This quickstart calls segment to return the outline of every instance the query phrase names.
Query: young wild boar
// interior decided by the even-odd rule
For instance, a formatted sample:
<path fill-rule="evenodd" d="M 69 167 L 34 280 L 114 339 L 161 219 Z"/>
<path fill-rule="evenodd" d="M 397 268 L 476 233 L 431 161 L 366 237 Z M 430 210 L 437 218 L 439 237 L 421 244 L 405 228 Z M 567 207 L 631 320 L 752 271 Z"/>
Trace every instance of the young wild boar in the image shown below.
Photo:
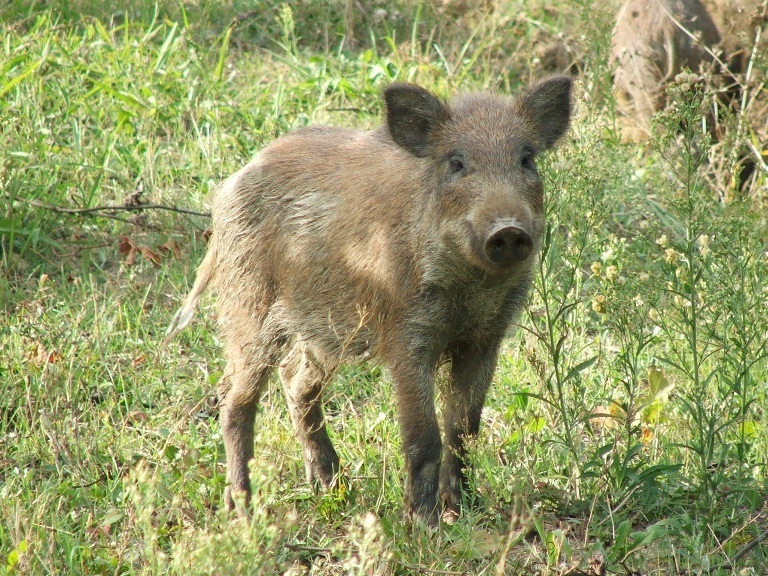
<path fill-rule="evenodd" d="M 223 377 L 221 419 L 228 466 L 227 507 L 234 508 L 233 494 L 249 495 L 248 461 L 253 457 L 254 419 L 259 399 L 274 367 L 278 365 L 289 409 L 302 446 L 308 480 L 329 488 L 339 471 L 339 459 L 325 427 L 320 394 L 343 360 L 376 357 L 388 368 L 396 390 L 397 407 L 407 470 L 407 509 L 417 519 L 436 525 L 443 506 L 453 515 L 458 513 L 465 476 L 465 438 L 476 435 L 502 338 L 526 301 L 545 223 L 542 184 L 534 159 L 563 136 L 569 124 L 571 79 L 552 76 L 529 87 L 515 100 L 484 94 L 463 96 L 448 104 L 416 85 L 394 84 L 385 89 L 386 125 L 371 131 L 316 126 L 297 130 L 273 142 L 214 192 L 212 237 L 192 290 L 169 328 L 169 339 L 189 322 L 203 290 L 210 284 L 218 294 L 220 333 L 228 363 Z M 443 440 L 435 413 L 435 372 L 444 361 L 450 365 L 444 392 Z"/>

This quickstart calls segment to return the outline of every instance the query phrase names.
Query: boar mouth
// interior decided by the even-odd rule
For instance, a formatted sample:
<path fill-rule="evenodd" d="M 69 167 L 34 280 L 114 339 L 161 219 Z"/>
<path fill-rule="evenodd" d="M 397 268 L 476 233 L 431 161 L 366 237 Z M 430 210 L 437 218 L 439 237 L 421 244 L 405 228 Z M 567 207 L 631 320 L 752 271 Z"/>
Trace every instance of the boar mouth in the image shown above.
<path fill-rule="evenodd" d="M 507 267 L 517 263 L 523 262 L 529 258 L 533 250 L 533 240 L 529 233 L 512 223 L 503 221 L 495 224 L 491 229 L 483 245 L 483 251 L 488 260 L 495 265 Z"/>

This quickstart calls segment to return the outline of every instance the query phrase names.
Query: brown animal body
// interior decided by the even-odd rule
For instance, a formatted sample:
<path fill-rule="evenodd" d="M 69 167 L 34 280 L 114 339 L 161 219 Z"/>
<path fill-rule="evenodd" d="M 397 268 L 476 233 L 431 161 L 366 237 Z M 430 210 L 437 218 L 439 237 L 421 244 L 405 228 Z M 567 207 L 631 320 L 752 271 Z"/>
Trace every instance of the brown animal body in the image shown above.
<path fill-rule="evenodd" d="M 618 107 L 635 125 L 625 127 L 624 138 L 633 141 L 648 137 L 651 116 L 666 105 L 666 86 L 685 68 L 697 73 L 710 64 L 716 72 L 724 76 L 721 83 L 725 93 L 732 96 L 738 93 L 733 76 L 743 71 L 765 11 L 762 0 L 627 0 L 619 11 L 612 39 L 611 63 L 614 70 L 614 84 Z"/>
<path fill-rule="evenodd" d="M 698 71 L 702 63 L 713 61 L 709 50 L 720 42 L 720 35 L 711 17 L 700 0 L 628 0 L 620 10 L 612 39 L 612 64 L 614 68 L 614 85 L 619 109 L 638 122 L 635 128 L 639 134 L 647 132 L 652 114 L 664 106 L 666 85 L 685 68 Z M 629 136 L 630 140 L 642 139 L 642 136 Z"/>
<path fill-rule="evenodd" d="M 228 362 L 223 379 L 222 426 L 228 469 L 227 506 L 235 508 L 234 494 L 249 495 L 248 461 L 253 457 L 254 423 L 258 401 L 274 367 L 278 365 L 289 407 L 303 451 L 308 480 L 330 487 L 339 471 L 339 460 L 325 428 L 320 392 L 343 361 L 374 356 L 388 368 L 394 383 L 408 477 L 406 490 L 409 512 L 434 525 L 440 516 L 440 499 L 448 510 L 458 512 L 464 478 L 465 437 L 475 435 L 502 339 L 526 300 L 544 228 L 542 184 L 533 159 L 566 132 L 570 113 L 570 78 L 556 76 L 536 83 L 515 100 L 484 94 L 463 97 L 447 105 L 422 88 L 402 83 L 386 88 L 387 125 L 372 131 L 324 127 L 302 128 L 275 141 L 214 191 L 212 237 L 193 289 L 169 328 L 169 338 L 188 324 L 203 290 L 210 284 L 218 294 L 220 333 Z M 435 413 L 435 374 L 439 364 L 450 362 L 445 394 L 443 442 Z"/>
<path fill-rule="evenodd" d="M 721 38 L 722 58 L 731 74 L 742 74 L 745 70 L 752 50 L 756 42 L 764 41 L 766 6 L 764 0 L 702 0 L 719 32 Z"/>

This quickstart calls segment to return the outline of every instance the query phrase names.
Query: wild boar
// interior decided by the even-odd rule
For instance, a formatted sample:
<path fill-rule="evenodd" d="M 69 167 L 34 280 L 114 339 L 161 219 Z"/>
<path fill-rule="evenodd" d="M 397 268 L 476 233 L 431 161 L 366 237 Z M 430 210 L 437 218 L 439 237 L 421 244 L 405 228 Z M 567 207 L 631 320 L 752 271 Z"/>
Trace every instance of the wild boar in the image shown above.
<path fill-rule="evenodd" d="M 645 139 L 649 134 L 651 116 L 665 105 L 665 88 L 685 67 L 697 73 L 703 63 L 712 62 L 712 48 L 720 42 L 720 35 L 709 13 L 700 0 L 628 0 L 619 11 L 612 39 L 611 64 L 614 69 L 614 87 L 619 108 L 634 125 L 628 125 L 624 131 L 624 140 L 637 141 Z"/>
<path fill-rule="evenodd" d="M 720 105 L 737 105 L 745 80 L 739 76 L 745 72 L 755 43 L 762 41 L 767 8 L 761 0 L 628 0 L 619 11 L 612 39 L 611 64 L 614 70 L 614 86 L 618 107 L 628 121 L 624 126 L 623 139 L 629 141 L 641 141 L 649 136 L 651 116 L 666 105 L 665 89 L 685 67 L 694 72 L 714 73 L 715 86 L 720 93 Z"/>
<path fill-rule="evenodd" d="M 702 0 L 717 28 L 721 38 L 722 60 L 726 64 L 728 72 L 736 75 L 744 73 L 749 59 L 756 42 L 764 44 L 765 40 L 766 17 L 768 8 L 763 0 Z"/>
<path fill-rule="evenodd" d="M 557 75 L 535 83 L 515 99 L 488 94 L 465 95 L 447 103 L 417 85 L 395 84 L 385 88 L 386 124 L 372 131 L 321 126 L 296 129 L 265 147 L 252 161 L 221 184 L 212 196 L 212 236 L 193 288 L 167 330 L 169 339 L 188 323 L 205 288 L 210 285 L 218 293 L 219 329 L 227 361 L 220 418 L 227 458 L 226 505 L 231 509 L 249 496 L 248 462 L 254 455 L 254 421 L 258 403 L 274 367 L 278 365 L 288 405 L 302 447 L 308 481 L 331 488 L 339 472 L 339 459 L 327 432 L 321 405 L 321 391 L 342 362 L 362 358 L 378 359 L 388 370 L 394 385 L 407 474 L 405 507 L 410 517 L 435 526 L 444 510 L 458 515 L 465 481 L 465 438 L 477 435 L 484 401 L 494 373 L 500 344 L 527 299 L 545 226 L 543 189 L 535 158 L 556 143 L 569 126 L 571 78 Z M 442 438 L 435 411 L 435 371 L 446 363 Z"/>

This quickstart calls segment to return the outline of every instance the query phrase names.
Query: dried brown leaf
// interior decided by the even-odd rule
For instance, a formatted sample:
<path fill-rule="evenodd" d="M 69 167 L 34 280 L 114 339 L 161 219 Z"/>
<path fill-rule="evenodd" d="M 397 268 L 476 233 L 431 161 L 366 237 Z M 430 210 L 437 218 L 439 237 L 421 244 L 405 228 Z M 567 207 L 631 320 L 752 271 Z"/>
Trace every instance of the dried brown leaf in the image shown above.
<path fill-rule="evenodd" d="M 159 268 L 161 263 L 161 257 L 158 253 L 153 251 L 147 246 L 138 246 L 137 248 L 141 253 L 143 257 L 152 263 L 155 268 Z"/>
<path fill-rule="evenodd" d="M 177 243 L 174 238 L 169 238 L 165 243 L 160 246 L 160 250 L 165 252 L 169 252 L 173 254 L 174 258 L 178 259 L 182 259 L 182 253 Z"/>
<path fill-rule="evenodd" d="M 125 261 L 125 266 L 132 266 L 135 264 L 138 252 L 137 247 L 132 247 L 128 252 Z"/>
<path fill-rule="evenodd" d="M 118 249 L 119 253 L 125 255 L 130 254 L 130 252 L 136 249 L 136 244 L 127 236 L 121 236 L 118 245 Z"/>

